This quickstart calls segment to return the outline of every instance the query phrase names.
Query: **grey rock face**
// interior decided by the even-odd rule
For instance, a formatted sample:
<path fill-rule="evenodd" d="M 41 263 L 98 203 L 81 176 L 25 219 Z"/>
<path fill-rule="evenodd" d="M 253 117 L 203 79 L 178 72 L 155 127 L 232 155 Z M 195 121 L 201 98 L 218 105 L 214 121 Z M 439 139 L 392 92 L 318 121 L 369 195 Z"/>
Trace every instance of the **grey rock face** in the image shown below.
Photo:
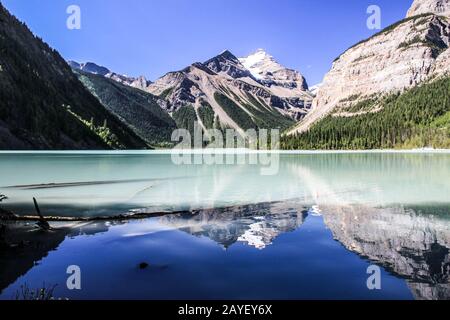
<path fill-rule="evenodd" d="M 450 17 L 450 0 L 414 0 L 412 5 L 407 14 L 407 17 L 411 17 L 417 15 L 427 13 L 432 13 L 445 16 Z"/>
<path fill-rule="evenodd" d="M 216 73 L 224 73 L 234 78 L 252 77 L 252 75 L 230 51 L 227 50 L 219 55 L 205 62 L 204 65 L 210 70 Z"/>
<path fill-rule="evenodd" d="M 238 119 L 227 113 L 214 97 L 217 92 L 226 97 L 236 106 L 246 113 L 256 122 L 261 118 L 265 120 L 268 116 L 273 126 L 269 128 L 277 127 L 277 121 L 281 127 L 304 117 L 311 105 L 312 95 L 305 89 L 306 81 L 297 73 L 286 69 L 277 64 L 277 77 L 279 84 L 275 83 L 274 78 L 258 79 L 242 63 L 237 57 L 227 50 L 217 56 L 203 63 L 195 63 L 179 72 L 170 72 L 156 81 L 148 87 L 148 91 L 163 98 L 167 101 L 167 111 L 174 112 L 187 105 L 193 106 L 197 110 L 206 103 L 211 107 L 214 113 L 214 118 L 219 120 L 221 126 L 243 131 Z"/>
<path fill-rule="evenodd" d="M 97 64 L 90 62 L 83 63 L 79 63 L 74 61 L 68 61 L 68 63 L 72 68 L 86 72 L 100 75 L 105 76 L 110 73 L 110 70 L 105 67 L 97 65 Z"/>
<path fill-rule="evenodd" d="M 388 93 L 397 92 L 450 73 L 450 23 L 447 18 L 435 15 L 431 13 L 408 18 L 349 49 L 334 61 L 331 71 L 326 75 L 313 103 L 313 110 L 291 133 L 307 131 L 311 125 L 332 112 L 338 113 L 340 107 L 366 99 L 371 96 L 382 96 Z"/>

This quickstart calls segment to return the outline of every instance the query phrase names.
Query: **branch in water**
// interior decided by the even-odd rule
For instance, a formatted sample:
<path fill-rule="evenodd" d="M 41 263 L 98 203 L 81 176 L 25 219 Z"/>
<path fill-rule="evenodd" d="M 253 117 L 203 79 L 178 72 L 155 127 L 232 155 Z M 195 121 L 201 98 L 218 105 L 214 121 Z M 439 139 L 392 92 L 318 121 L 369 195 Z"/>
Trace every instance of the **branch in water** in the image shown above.
<path fill-rule="evenodd" d="M 46 230 L 50 230 L 50 228 L 51 228 L 49 224 L 44 217 L 41 212 L 36 199 L 34 197 L 33 199 L 35 208 L 37 213 L 39 217 L 39 221 L 36 223 L 41 229 Z"/>

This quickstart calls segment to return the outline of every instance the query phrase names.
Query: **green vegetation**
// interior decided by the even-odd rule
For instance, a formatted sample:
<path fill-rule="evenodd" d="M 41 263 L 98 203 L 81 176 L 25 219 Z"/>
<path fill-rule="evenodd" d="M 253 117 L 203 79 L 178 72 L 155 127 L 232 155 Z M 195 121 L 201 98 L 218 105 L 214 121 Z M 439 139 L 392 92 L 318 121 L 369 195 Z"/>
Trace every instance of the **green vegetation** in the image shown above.
<path fill-rule="evenodd" d="M 413 45 L 418 44 L 429 47 L 432 51 L 435 58 L 448 48 L 447 44 L 443 41 L 442 40 L 438 41 L 431 41 L 431 40 L 427 38 L 423 39 L 419 36 L 418 35 L 409 41 L 406 41 L 399 44 L 399 48 L 402 49 L 406 49 Z"/>
<path fill-rule="evenodd" d="M 364 112 L 370 111 L 374 107 L 376 100 L 371 98 L 368 98 L 370 99 L 359 101 L 354 104 L 350 104 L 350 105 L 340 110 L 351 113 Z"/>
<path fill-rule="evenodd" d="M 188 130 L 191 134 L 193 137 L 194 131 L 194 124 L 197 120 L 197 116 L 194 108 L 192 105 L 188 105 L 182 107 L 173 113 L 173 118 L 175 121 L 178 128 Z"/>
<path fill-rule="evenodd" d="M 398 48 L 407 48 L 415 44 L 422 43 L 423 43 L 424 39 L 423 41 L 420 36 L 416 35 L 414 38 L 409 41 L 407 41 L 400 43 Z"/>
<path fill-rule="evenodd" d="M 218 115 L 216 115 L 215 118 L 214 125 L 214 129 L 221 130 L 223 133 L 223 128 Z"/>
<path fill-rule="evenodd" d="M 9 215 L 9 212 L 5 211 L 1 206 L 1 205 L 3 201 L 8 199 L 8 197 L 2 194 L 0 194 L 0 220 L 2 219 L 2 215 L 5 214 Z M 3 227 L 0 223 L 0 247 L 6 243 L 6 241 L 4 238 L 5 227 Z"/>
<path fill-rule="evenodd" d="M 431 83 L 427 83 L 409 90 L 402 94 L 392 94 L 377 101 L 367 102 L 361 102 L 367 109 L 372 104 L 379 104 L 383 107 L 381 111 L 350 117 L 338 117 L 330 115 L 316 123 L 308 132 L 293 136 L 282 137 L 282 148 L 287 149 L 366 149 L 417 148 L 427 147 L 442 148 L 450 148 L 450 78 L 444 78 Z"/>
<path fill-rule="evenodd" d="M 217 92 L 213 95 L 216 101 L 223 109 L 241 128 L 245 130 L 255 128 L 257 127 L 253 121 L 249 114 L 248 114 L 236 104 L 236 103 L 226 96 Z"/>
<path fill-rule="evenodd" d="M 69 113 L 70 113 L 86 126 L 90 130 L 96 134 L 103 142 L 113 149 L 123 149 L 124 147 L 119 141 L 116 135 L 111 132 L 107 125 L 107 120 L 104 120 L 103 126 L 96 126 L 92 117 L 90 121 L 86 121 L 76 114 L 70 110 L 70 106 L 67 107 Z"/>
<path fill-rule="evenodd" d="M 162 92 L 159 96 L 160 98 L 165 99 L 170 95 L 171 95 L 174 90 L 174 87 L 170 88 L 168 88 Z"/>
<path fill-rule="evenodd" d="M 354 60 L 353 59 L 353 63 L 356 63 L 367 59 L 374 56 L 374 54 L 370 54 L 366 55 L 362 55 L 358 57 Z"/>
<path fill-rule="evenodd" d="M 214 128 L 215 114 L 210 104 L 205 101 L 201 101 L 201 106 L 198 110 L 198 113 L 201 120 L 206 129 L 212 129 Z"/>
<path fill-rule="evenodd" d="M 292 118 L 283 115 L 272 107 L 270 107 L 262 101 L 256 98 L 252 95 L 246 92 L 246 94 L 252 105 L 244 104 L 251 111 L 254 116 L 254 122 L 257 124 L 258 128 L 265 129 L 277 129 L 284 130 L 292 126 L 295 122 Z"/>
<path fill-rule="evenodd" d="M 111 79 L 106 78 L 102 76 L 80 72 L 76 72 L 79 79 L 91 93 L 97 97 L 104 107 L 128 125 L 129 128 L 149 145 L 155 147 L 170 146 L 172 132 L 177 127 L 173 120 L 159 105 L 156 97 L 151 94 L 138 89 L 123 85 Z"/>
<path fill-rule="evenodd" d="M 93 132 L 70 113 L 64 106 L 70 105 L 73 112 L 83 119 L 93 119 L 94 123 L 103 123 L 106 119 L 110 132 L 115 135 L 122 146 L 137 149 L 145 148 L 146 144 L 118 119 L 103 107 L 101 103 L 88 91 L 83 86 L 60 55 L 41 40 L 33 35 L 26 26 L 14 17 L 0 4 L 0 63 L 2 71 L 0 73 L 0 115 L 2 131 L 0 138 L 0 149 L 106 149 L 110 147 L 99 137 L 98 132 Z"/>
<path fill-rule="evenodd" d="M 55 299 L 54 294 L 54 290 L 56 289 L 56 285 L 52 286 L 47 286 L 44 284 L 42 288 L 36 289 L 30 289 L 27 284 L 25 284 L 20 286 L 20 290 L 17 290 L 15 298 L 15 300 L 36 301 L 44 301 L 53 300 Z"/>
<path fill-rule="evenodd" d="M 354 94 L 350 96 L 339 101 L 342 102 L 352 102 L 358 99 L 360 99 L 358 98 L 362 95 L 358 94 Z"/>
<path fill-rule="evenodd" d="M 235 94 L 231 93 L 234 99 L 252 114 L 252 117 L 242 109 L 233 101 L 224 95 L 216 92 L 215 97 L 216 101 L 220 104 L 225 111 L 239 126 L 245 130 L 250 129 L 277 129 L 284 130 L 293 125 L 295 121 L 289 117 L 283 115 L 273 108 L 269 106 L 262 101 L 250 94 L 246 93 L 247 98 L 249 102 L 243 100 Z"/>
<path fill-rule="evenodd" d="M 448 205 L 444 203 L 443 204 L 437 203 L 433 203 L 435 204 L 418 204 L 402 206 L 405 210 L 412 210 L 417 216 L 429 215 L 450 221 L 450 213 L 448 210 Z"/>

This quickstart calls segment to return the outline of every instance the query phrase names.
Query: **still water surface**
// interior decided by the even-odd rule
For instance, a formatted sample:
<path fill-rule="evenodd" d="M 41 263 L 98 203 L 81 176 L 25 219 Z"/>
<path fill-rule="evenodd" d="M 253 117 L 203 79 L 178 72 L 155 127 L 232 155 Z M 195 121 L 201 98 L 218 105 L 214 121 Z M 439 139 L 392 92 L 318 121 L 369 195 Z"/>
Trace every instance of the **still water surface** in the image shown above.
<path fill-rule="evenodd" d="M 12 299 L 24 283 L 33 289 L 46 284 L 57 285 L 54 296 L 75 299 L 204 299 L 450 299 L 450 153 L 386 153 L 284 154 L 280 156 L 279 171 L 275 176 L 262 176 L 257 165 L 176 166 L 167 154 L 87 154 L 58 154 L 0 154 L 0 192 L 10 197 L 4 207 L 22 214 L 34 214 L 29 198 L 37 196 L 45 215 L 84 216 L 102 216 L 133 211 L 152 212 L 186 210 L 180 213 L 133 221 L 90 222 L 68 226 L 64 223 L 53 224 L 57 230 L 45 238 L 45 244 L 18 252 L 0 253 L 0 299 Z M 66 287 L 66 267 L 77 264 L 82 270 L 82 290 L 69 291 Z M 379 266 L 381 271 L 381 290 L 369 290 L 367 286 L 367 268 L 371 265 Z M 146 261 L 150 266 L 143 270 L 137 266 Z M 33 232 L 23 236 L 33 240 Z"/>

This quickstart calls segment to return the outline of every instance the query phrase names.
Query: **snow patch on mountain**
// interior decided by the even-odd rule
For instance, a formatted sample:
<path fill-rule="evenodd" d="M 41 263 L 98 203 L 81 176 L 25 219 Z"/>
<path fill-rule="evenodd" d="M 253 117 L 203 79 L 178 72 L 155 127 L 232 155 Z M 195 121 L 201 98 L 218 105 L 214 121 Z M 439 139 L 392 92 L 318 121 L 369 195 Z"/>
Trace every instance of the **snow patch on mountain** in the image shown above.
<path fill-rule="evenodd" d="M 295 90 L 297 94 L 300 91 L 308 91 L 308 86 L 306 81 L 301 73 L 295 70 L 287 68 L 276 61 L 274 57 L 269 54 L 263 49 L 258 49 L 256 52 L 244 58 L 240 58 L 239 60 L 245 68 L 249 70 L 253 76 L 260 82 L 269 87 L 276 86 L 290 89 L 291 90 Z"/>
<path fill-rule="evenodd" d="M 316 96 L 319 90 L 322 85 L 322 83 L 320 83 L 309 87 L 309 90 L 312 95 Z"/>

